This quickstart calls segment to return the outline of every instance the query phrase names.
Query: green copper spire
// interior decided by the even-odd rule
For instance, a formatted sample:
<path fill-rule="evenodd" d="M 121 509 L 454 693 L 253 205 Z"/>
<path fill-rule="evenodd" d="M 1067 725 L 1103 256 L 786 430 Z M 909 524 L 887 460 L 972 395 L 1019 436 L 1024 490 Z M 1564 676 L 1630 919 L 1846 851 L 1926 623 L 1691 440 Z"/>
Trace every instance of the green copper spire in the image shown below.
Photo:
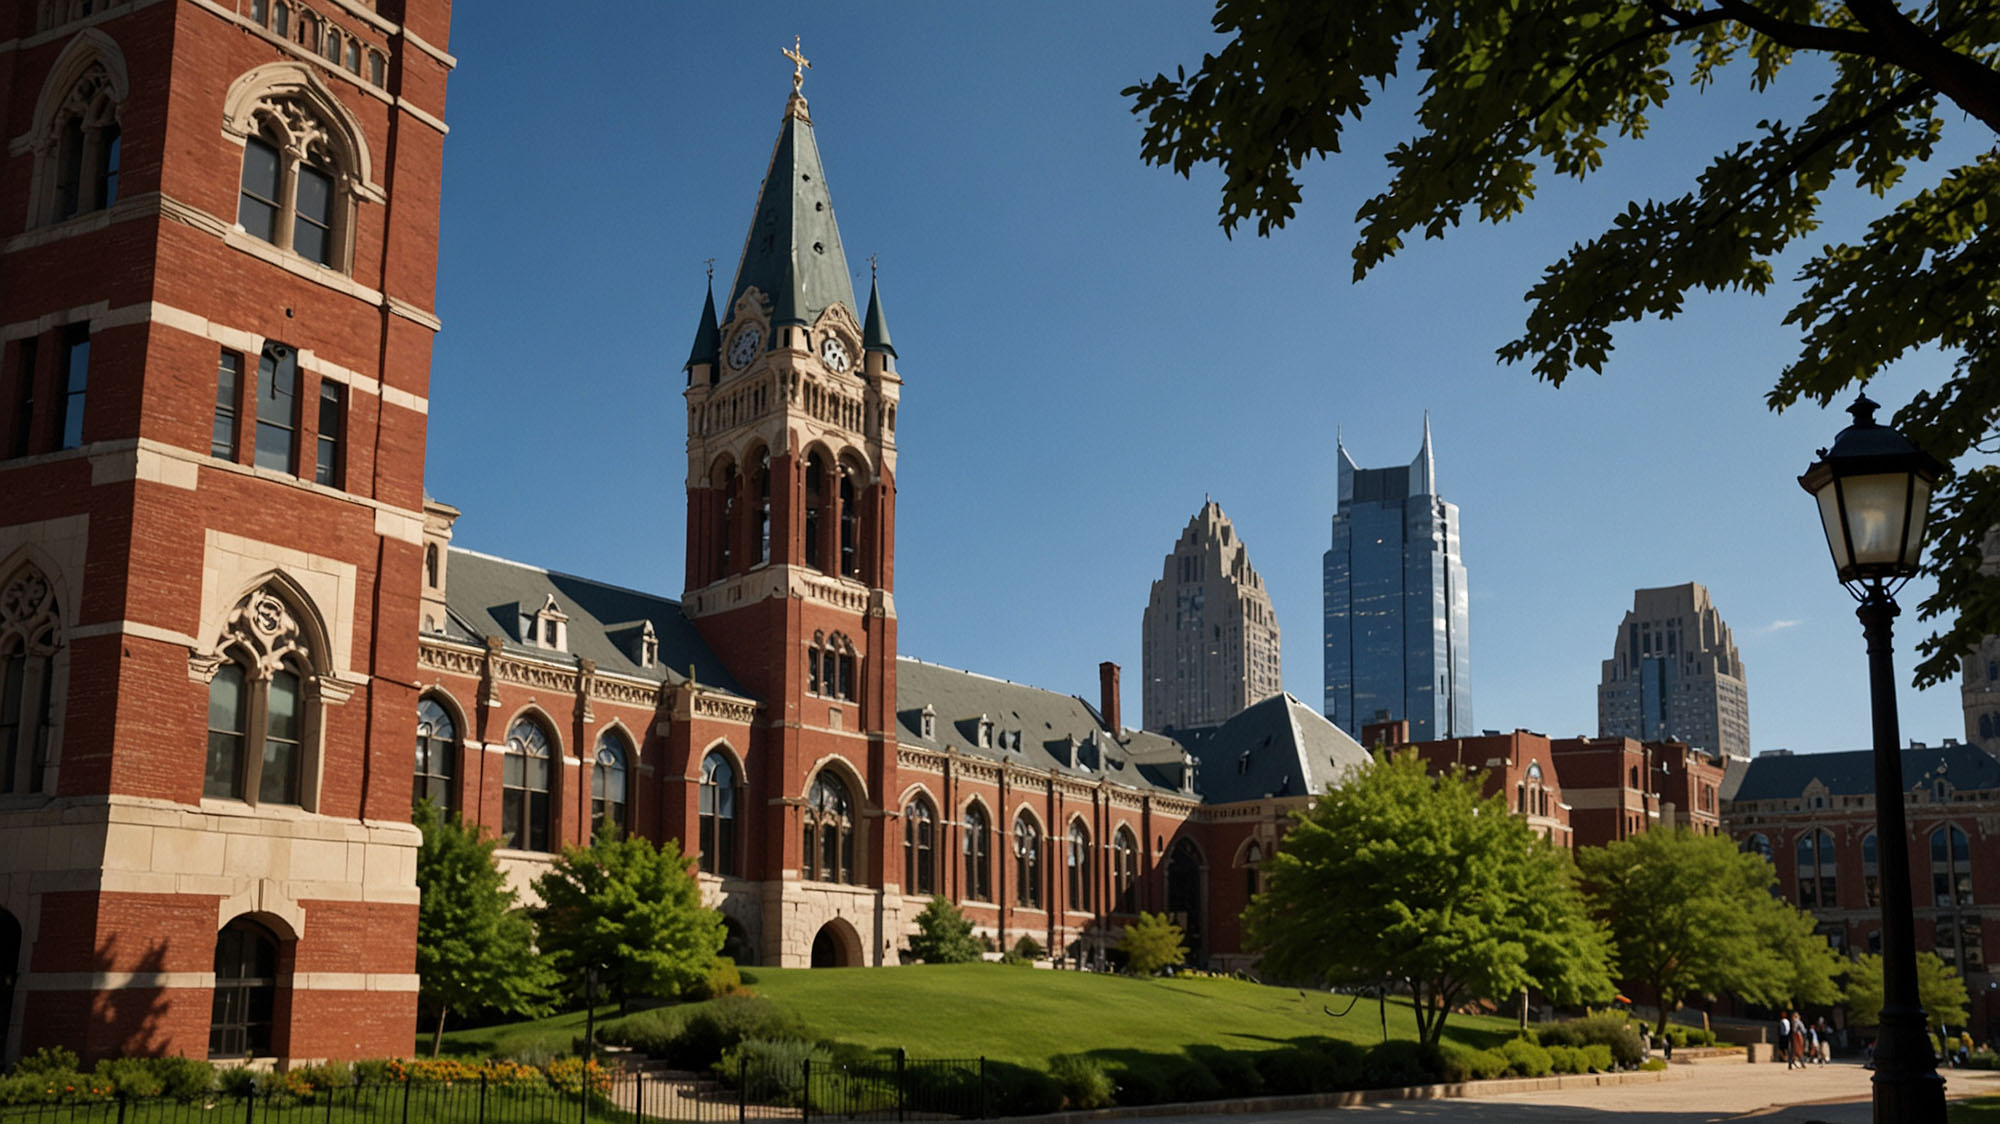
<path fill-rule="evenodd" d="M 871 276 L 871 288 L 865 320 L 863 338 L 864 350 L 885 352 L 892 357 L 898 357 L 891 341 L 881 303 L 878 283 Z"/>
<path fill-rule="evenodd" d="M 843 303 L 851 315 L 856 304 L 805 98 L 795 89 L 787 105 L 781 129 L 759 197 L 728 304 L 732 312 L 745 291 L 754 286 L 771 300 L 773 324 L 810 326 L 832 303 Z"/>
<path fill-rule="evenodd" d="M 713 294 L 711 273 L 711 281 L 706 294 L 704 306 L 689 357 L 684 367 L 691 384 L 693 367 L 698 364 L 707 364 L 711 367 L 710 376 L 714 381 L 720 355 L 720 336 Z"/>

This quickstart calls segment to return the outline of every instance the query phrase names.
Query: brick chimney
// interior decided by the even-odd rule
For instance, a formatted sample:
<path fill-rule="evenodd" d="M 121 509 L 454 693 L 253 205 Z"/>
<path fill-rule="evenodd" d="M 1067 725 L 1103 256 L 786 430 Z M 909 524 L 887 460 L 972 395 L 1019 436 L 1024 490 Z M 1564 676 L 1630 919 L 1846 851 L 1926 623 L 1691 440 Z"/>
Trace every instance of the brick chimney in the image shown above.
<path fill-rule="evenodd" d="M 1120 667 L 1116 662 L 1106 661 L 1100 663 L 1100 714 L 1114 737 L 1122 734 L 1120 702 Z"/>

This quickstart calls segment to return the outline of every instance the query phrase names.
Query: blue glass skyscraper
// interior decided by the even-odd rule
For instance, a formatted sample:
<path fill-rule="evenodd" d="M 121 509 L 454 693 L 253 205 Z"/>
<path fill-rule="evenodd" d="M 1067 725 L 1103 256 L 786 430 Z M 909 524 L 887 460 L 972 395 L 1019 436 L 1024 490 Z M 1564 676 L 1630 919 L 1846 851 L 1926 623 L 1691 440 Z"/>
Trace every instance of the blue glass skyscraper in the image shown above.
<path fill-rule="evenodd" d="M 1458 508 L 1437 496 L 1430 430 L 1426 416 L 1420 453 L 1408 467 L 1359 469 L 1338 440 L 1338 507 L 1332 521 L 1332 548 L 1324 555 L 1324 714 L 1358 740 L 1366 724 L 1406 719 L 1413 741 L 1474 734 L 1469 687 L 1468 600 L 1465 571 L 1460 552 Z"/>

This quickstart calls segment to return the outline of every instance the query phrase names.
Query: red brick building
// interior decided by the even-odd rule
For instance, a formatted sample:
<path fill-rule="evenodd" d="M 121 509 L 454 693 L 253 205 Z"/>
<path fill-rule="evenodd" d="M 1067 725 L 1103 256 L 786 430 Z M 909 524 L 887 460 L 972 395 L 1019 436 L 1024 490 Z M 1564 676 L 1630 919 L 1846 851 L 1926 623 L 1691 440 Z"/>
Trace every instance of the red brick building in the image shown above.
<path fill-rule="evenodd" d="M 422 482 L 446 76 L 449 0 L 12 0 L 0 5 L 0 81 L 10 149 L 0 180 L 0 589 L 0 1058 L 48 1042 L 96 1055 L 119 1052 L 349 1056 L 406 1040 L 414 1008 L 414 851 L 405 745 L 378 732 L 403 725 L 416 702 L 415 624 L 423 523 Z"/>
<path fill-rule="evenodd" d="M 1640 742 L 1628 737 L 1558 739 L 1549 744 L 1568 793 L 1576 846 L 1599 846 L 1662 826 L 1680 826 L 1699 834 L 1715 834 L 1720 828 L 1719 795 L 1725 773 L 1722 760 L 1678 742 Z"/>
<path fill-rule="evenodd" d="M 1880 952 L 1880 900 L 1872 751 L 1798 754 L 1762 753 L 1742 767 L 1723 809 L 1728 830 L 1741 848 L 1763 855 L 1774 864 L 1779 893 L 1820 920 L 1819 929 L 1838 951 Z M 1973 1004 L 1974 1036 L 1989 1039 L 2000 1030 L 1999 978 L 1986 952 L 2000 943 L 2000 761 L 1978 747 L 1952 744 L 1904 750 L 1902 765 L 1917 949 L 1934 951 L 1962 972 Z"/>
<path fill-rule="evenodd" d="M 1563 784 L 1549 738 L 1528 731 L 1516 730 L 1511 733 L 1413 743 L 1413 748 L 1432 771 L 1465 770 L 1484 773 L 1483 795 L 1503 795 L 1510 809 L 1556 846 L 1568 850 L 1574 846 L 1571 805 L 1565 800 Z"/>

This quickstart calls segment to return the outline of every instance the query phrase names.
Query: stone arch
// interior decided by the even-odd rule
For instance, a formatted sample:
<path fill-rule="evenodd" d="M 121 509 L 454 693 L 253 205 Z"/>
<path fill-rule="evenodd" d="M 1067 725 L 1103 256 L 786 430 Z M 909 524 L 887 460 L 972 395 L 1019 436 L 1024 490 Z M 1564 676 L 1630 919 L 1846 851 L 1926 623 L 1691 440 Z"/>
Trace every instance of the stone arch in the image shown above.
<path fill-rule="evenodd" d="M 910 804 L 919 794 L 929 800 L 933 807 L 941 810 L 944 806 L 943 802 L 933 793 L 925 782 L 919 781 L 906 786 L 900 795 L 896 803 L 896 808 L 900 809 Z"/>
<path fill-rule="evenodd" d="M 272 569 L 241 586 L 215 621 L 205 623 L 211 646 L 206 653 L 209 673 L 236 646 L 261 666 L 282 658 L 297 658 L 317 676 L 328 676 L 334 665 L 330 636 L 320 604 L 302 584 L 282 569 Z M 281 619 L 281 611 L 291 619 Z"/>
<path fill-rule="evenodd" d="M 68 42 L 47 74 L 36 103 L 28 144 L 36 152 L 44 151 L 55 139 L 54 120 L 56 112 L 75 84 L 83 78 L 94 65 L 102 68 L 109 83 L 111 94 L 121 112 L 130 90 L 129 72 L 122 52 L 113 39 L 101 29 L 93 27 L 80 32 Z"/>
<path fill-rule="evenodd" d="M 562 728 L 555 718 L 540 703 L 531 701 L 521 705 L 508 715 L 500 727 L 503 742 L 507 733 L 511 731 L 517 723 L 524 719 L 531 721 L 540 727 L 544 736 L 550 744 L 552 760 L 560 760 L 567 755 Z"/>
<path fill-rule="evenodd" d="M 256 911 L 233 916 L 218 928 L 214 952 L 214 986 L 209 1047 L 210 1058 L 281 1057 L 290 1053 L 283 998 L 291 989 L 291 969 L 297 937 L 283 919 Z"/>
<path fill-rule="evenodd" d="M 813 783 L 822 771 L 830 769 L 835 770 L 843 782 L 848 786 L 857 806 L 857 812 L 864 806 L 872 808 L 871 798 L 862 775 L 856 767 L 843 756 L 835 753 L 821 756 L 807 772 L 804 783 L 799 792 L 800 797 L 810 792 Z"/>
<path fill-rule="evenodd" d="M 359 120 L 309 66 L 289 61 L 264 64 L 245 72 L 232 83 L 224 98 L 223 133 L 239 146 L 260 129 L 257 118 L 279 102 L 296 102 L 316 115 L 326 128 L 322 139 L 327 142 L 345 185 L 357 196 L 379 203 L 387 202 L 386 192 L 374 181 L 372 155 Z"/>
<path fill-rule="evenodd" d="M 865 955 L 859 935 L 851 923 L 840 917 L 836 917 L 823 924 L 814 937 L 811 952 L 810 966 L 814 968 L 846 967 L 859 966 L 865 964 Z"/>

